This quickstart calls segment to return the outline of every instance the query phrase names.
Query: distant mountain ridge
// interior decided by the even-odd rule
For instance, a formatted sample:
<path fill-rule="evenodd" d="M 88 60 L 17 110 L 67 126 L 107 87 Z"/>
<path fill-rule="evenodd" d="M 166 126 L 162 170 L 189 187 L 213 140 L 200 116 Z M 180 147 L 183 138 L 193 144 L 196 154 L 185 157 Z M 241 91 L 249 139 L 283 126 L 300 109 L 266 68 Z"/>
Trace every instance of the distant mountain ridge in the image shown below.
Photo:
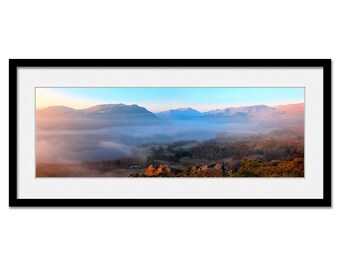
<path fill-rule="evenodd" d="M 158 113 L 156 113 L 157 116 L 163 119 L 170 120 L 186 120 L 199 117 L 203 115 L 202 113 L 194 109 L 188 107 L 186 108 L 182 108 L 174 109 Z"/>
<path fill-rule="evenodd" d="M 221 109 L 209 111 L 204 114 L 209 115 L 218 115 L 222 116 L 233 115 L 239 113 L 245 113 L 249 115 L 252 115 L 260 113 L 266 111 L 272 111 L 276 108 L 265 105 L 255 105 L 253 106 L 231 107 L 225 108 L 226 109 Z"/>
<path fill-rule="evenodd" d="M 75 109 L 64 106 L 51 106 L 36 112 L 37 124 L 38 129 L 52 130 L 61 129 L 70 129 L 74 130 L 83 129 L 94 129 L 115 126 L 142 125 L 149 125 L 162 124 L 164 121 L 159 118 L 154 114 L 143 107 L 137 105 L 113 104 L 102 104 L 83 109 Z"/>
<path fill-rule="evenodd" d="M 304 120 L 304 102 L 297 104 L 292 104 L 275 106 L 259 105 L 236 107 L 228 107 L 224 109 L 211 110 L 203 113 L 190 107 L 175 109 L 157 113 L 153 113 L 142 107 L 135 104 L 131 105 L 119 104 L 103 104 L 97 105 L 84 109 L 75 109 L 64 106 L 53 106 L 42 109 L 36 111 L 37 128 L 49 130 L 68 129 L 75 130 L 80 129 L 94 129 L 115 126 L 144 125 L 162 125 L 172 121 L 199 121 L 223 123 L 257 123 L 266 125 L 289 124 L 302 124 Z"/>
<path fill-rule="evenodd" d="M 179 109 L 166 111 L 155 114 L 164 120 L 192 120 L 197 119 L 209 121 L 232 123 L 243 123 L 252 121 L 259 122 L 265 122 L 280 121 L 289 122 L 287 121 L 300 122 L 304 120 L 304 103 L 297 104 L 292 104 L 275 106 L 259 105 L 235 107 L 229 107 L 222 109 L 213 110 L 202 113 L 191 108 Z"/>
<path fill-rule="evenodd" d="M 77 111 L 75 109 L 65 106 L 49 106 L 51 107 L 47 107 L 39 110 L 40 112 L 49 113 L 65 113 Z"/>
<path fill-rule="evenodd" d="M 106 104 L 96 105 L 82 110 L 87 112 L 106 113 L 125 114 L 125 113 L 129 114 L 138 113 L 151 113 L 143 107 L 141 107 L 135 104 L 131 105 L 126 105 L 121 103 L 119 104 Z"/>

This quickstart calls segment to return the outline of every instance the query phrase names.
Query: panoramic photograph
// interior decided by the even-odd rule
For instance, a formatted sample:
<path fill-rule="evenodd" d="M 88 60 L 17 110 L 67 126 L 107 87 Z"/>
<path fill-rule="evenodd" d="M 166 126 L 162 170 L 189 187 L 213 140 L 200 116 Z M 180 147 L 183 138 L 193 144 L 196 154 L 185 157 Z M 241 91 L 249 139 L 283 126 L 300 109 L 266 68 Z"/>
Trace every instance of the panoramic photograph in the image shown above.
<path fill-rule="evenodd" d="M 131 88 L 73 88 L 42 88 L 36 88 L 36 177 L 190 177 L 232 177 L 236 178 L 253 177 L 304 177 L 304 88 L 261 88 L 257 87 L 241 88 L 147 88 L 143 87 Z"/>

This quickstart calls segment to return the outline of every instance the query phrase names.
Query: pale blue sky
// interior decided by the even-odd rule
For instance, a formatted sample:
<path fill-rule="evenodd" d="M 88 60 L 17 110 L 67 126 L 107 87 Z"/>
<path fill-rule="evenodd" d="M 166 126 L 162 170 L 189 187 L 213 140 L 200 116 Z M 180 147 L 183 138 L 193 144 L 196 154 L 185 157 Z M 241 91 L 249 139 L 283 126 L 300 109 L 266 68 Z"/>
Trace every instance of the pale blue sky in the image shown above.
<path fill-rule="evenodd" d="M 76 108 L 84 108 L 99 104 L 115 104 L 119 103 L 130 104 L 135 104 L 144 107 L 153 112 L 157 112 L 172 109 L 187 107 L 191 107 L 202 112 L 215 109 L 222 109 L 227 107 L 238 106 L 258 105 L 262 104 L 271 106 L 285 104 L 300 103 L 304 103 L 304 88 L 36 88 L 36 94 L 37 108 L 42 108 L 50 106 L 61 105 Z"/>

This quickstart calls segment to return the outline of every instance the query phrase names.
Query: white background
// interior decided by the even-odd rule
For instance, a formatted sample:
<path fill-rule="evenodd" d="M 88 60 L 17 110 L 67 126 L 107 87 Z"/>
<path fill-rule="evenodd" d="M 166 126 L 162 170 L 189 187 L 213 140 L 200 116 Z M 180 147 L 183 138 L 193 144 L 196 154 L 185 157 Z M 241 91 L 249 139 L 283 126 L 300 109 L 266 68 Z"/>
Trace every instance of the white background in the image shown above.
<path fill-rule="evenodd" d="M 333 170 L 333 209 L 8 209 L 8 63 L 8 58 L 333 58 L 333 118 L 340 117 L 339 94 L 336 90 L 340 57 L 338 26 L 340 22 L 338 1 L 246 1 L 160 1 L 32 1 L 2 1 L 0 5 L 0 73 L 1 99 L 0 114 L 2 123 L 0 146 L 1 179 L 0 184 L 0 269 L 149 269 L 259 269 L 263 270 L 282 269 L 340 269 L 340 243 L 339 170 Z M 340 142 L 333 139 L 333 166 L 340 162 Z M 333 120 L 333 138 L 340 137 L 339 118 L 337 123 Z"/>

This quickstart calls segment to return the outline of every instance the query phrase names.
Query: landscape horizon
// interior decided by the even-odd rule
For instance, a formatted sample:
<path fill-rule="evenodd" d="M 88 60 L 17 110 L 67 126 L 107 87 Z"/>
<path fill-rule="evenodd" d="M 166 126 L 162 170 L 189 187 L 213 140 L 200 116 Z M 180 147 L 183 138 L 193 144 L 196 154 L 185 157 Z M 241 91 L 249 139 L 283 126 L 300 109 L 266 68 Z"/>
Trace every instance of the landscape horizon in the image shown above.
<path fill-rule="evenodd" d="M 185 94 L 185 88 L 180 88 L 178 101 L 169 95 L 177 90 L 158 88 L 161 98 L 154 98 L 155 90 L 137 92 L 136 88 L 126 88 L 120 89 L 112 88 L 104 94 L 99 89 L 93 89 L 85 95 L 79 88 L 53 88 L 54 93 L 49 89 L 37 89 L 36 128 L 36 177 L 304 177 L 304 89 L 279 89 L 286 92 L 287 98 L 276 88 L 264 89 L 248 88 L 244 90 L 217 89 L 211 88 L 195 92 L 191 89 Z M 241 106 L 224 106 L 219 104 L 225 94 L 228 98 L 247 105 Z M 98 103 L 94 96 L 94 90 L 106 99 Z M 193 93 L 200 95 L 195 101 Z M 121 95 L 114 98 L 112 94 Z M 86 105 L 91 100 L 93 104 Z M 279 105 L 264 105 L 271 104 L 283 104 Z"/>
<path fill-rule="evenodd" d="M 209 113 L 231 109 L 253 107 L 265 106 L 268 107 L 281 107 L 286 106 L 301 105 L 305 103 L 301 102 L 298 102 L 300 103 L 294 103 L 273 105 L 263 104 L 258 104 L 239 106 L 233 106 L 222 108 L 217 108 L 213 110 L 201 111 L 198 109 L 190 107 L 178 107 L 163 111 L 154 111 L 147 109 L 149 108 L 143 108 L 145 109 L 152 113 L 157 115 L 158 114 L 166 113 L 172 111 L 179 111 L 192 110 L 196 111 L 200 113 Z M 97 107 L 98 108 L 101 106 L 120 106 L 118 105 L 127 106 L 134 106 L 143 107 L 136 104 L 113 103 L 110 103 L 106 104 L 95 104 L 95 105 L 83 108 L 73 108 L 69 106 L 61 105 L 56 105 L 38 108 L 36 108 L 36 112 L 48 109 L 60 109 L 64 108 L 65 110 L 69 109 L 81 111 L 84 110 L 92 110 Z"/>

